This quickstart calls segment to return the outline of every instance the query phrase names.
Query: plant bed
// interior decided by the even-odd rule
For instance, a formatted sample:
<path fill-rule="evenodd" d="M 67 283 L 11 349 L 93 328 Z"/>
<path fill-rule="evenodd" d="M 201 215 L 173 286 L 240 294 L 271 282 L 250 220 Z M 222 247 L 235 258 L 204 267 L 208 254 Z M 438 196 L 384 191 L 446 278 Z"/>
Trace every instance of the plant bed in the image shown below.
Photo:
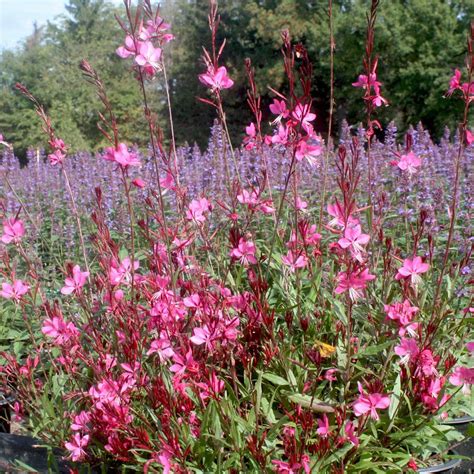
<path fill-rule="evenodd" d="M 10 433 L 11 423 L 11 405 L 13 401 L 13 397 L 0 393 L 0 433 Z"/>
<path fill-rule="evenodd" d="M 461 465 L 461 459 L 451 459 L 444 462 L 430 466 L 418 469 L 418 473 L 422 473 L 426 474 L 433 473 L 446 473 L 444 474 L 452 473 L 454 469 Z M 450 454 L 458 454 L 454 452 Z"/>
<path fill-rule="evenodd" d="M 0 468 L 1 472 L 26 472 L 27 467 L 41 473 L 46 472 L 69 473 L 69 464 L 61 459 L 61 454 L 59 450 L 54 450 L 54 457 L 49 455 L 48 449 L 43 446 L 39 440 L 28 436 L 24 436 L 6 433 L 0 433 Z"/>

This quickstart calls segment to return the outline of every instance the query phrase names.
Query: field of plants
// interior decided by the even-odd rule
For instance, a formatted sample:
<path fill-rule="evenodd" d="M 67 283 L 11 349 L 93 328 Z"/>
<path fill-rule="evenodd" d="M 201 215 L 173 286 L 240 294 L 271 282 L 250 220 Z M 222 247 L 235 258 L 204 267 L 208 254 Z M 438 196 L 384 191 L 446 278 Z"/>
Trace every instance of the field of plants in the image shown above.
<path fill-rule="evenodd" d="M 99 152 L 71 152 L 67 136 L 59 136 L 47 109 L 21 82 L 15 87 L 31 107 L 44 134 L 44 148 L 29 148 L 26 165 L 19 160 L 8 136 L 0 135 L 0 397 L 8 402 L 15 432 L 36 437 L 50 450 L 50 472 L 58 472 L 57 459 L 65 458 L 71 473 L 107 472 L 184 473 L 408 473 L 463 458 L 458 449 L 474 432 L 473 422 L 461 431 L 451 424 L 456 419 L 474 420 L 474 308 L 472 293 L 474 131 L 469 109 L 474 100 L 474 22 L 467 34 L 465 54 L 445 88 L 445 100 L 463 104 L 457 127 L 435 141 L 420 123 L 399 133 L 395 122 L 382 123 L 378 112 L 390 106 L 378 68 L 376 29 L 379 0 L 368 2 L 365 49 L 360 52 L 360 75 L 351 84 L 360 94 L 360 124 L 334 126 L 334 47 L 329 47 L 329 117 L 327 130 L 319 130 L 312 93 L 313 67 L 304 44 L 292 40 L 291 31 L 281 31 L 281 64 L 286 83 L 278 90 L 271 87 L 272 101 L 264 113 L 255 69 L 249 59 L 241 66 L 248 83 L 246 101 L 252 117 L 242 143 L 235 143 L 226 114 L 226 91 L 235 85 L 222 57 L 230 46 L 219 40 L 220 17 L 217 2 L 210 1 L 208 20 L 210 47 L 203 50 L 201 74 L 188 80 L 201 83 L 200 102 L 216 113 L 207 148 L 177 146 L 165 59 L 173 38 L 172 27 L 147 0 L 136 7 L 126 0 L 118 21 L 124 34 L 117 41 L 116 53 L 130 68 L 130 87 L 140 91 L 143 109 L 139 127 L 148 132 L 148 149 L 123 139 L 114 104 L 98 71 L 83 59 L 79 72 L 99 97 L 98 128 L 108 146 Z M 167 130 L 151 106 L 152 84 L 164 78 Z M 333 45 L 331 5 L 328 1 L 328 44 Z"/>

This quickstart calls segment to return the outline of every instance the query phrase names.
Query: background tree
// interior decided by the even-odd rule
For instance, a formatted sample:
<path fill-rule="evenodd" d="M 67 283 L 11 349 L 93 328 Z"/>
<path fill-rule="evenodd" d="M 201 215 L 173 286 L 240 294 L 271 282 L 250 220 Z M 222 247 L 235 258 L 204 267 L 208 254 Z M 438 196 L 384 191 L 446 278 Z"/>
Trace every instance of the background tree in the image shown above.
<path fill-rule="evenodd" d="M 113 15 L 123 15 L 123 9 L 101 0 L 68 0 L 67 13 L 45 27 L 37 28 L 15 51 L 4 51 L 0 57 L 0 129 L 23 155 L 29 146 L 40 146 L 45 141 L 29 104 L 14 91 L 14 82 L 21 81 L 45 104 L 60 134 L 75 149 L 98 149 L 105 144 L 96 126 L 99 105 L 93 89 L 83 79 L 77 67 L 84 57 L 99 71 L 115 108 L 124 140 L 146 147 L 148 139 L 142 116 L 141 94 L 130 70 L 130 62 L 116 57 L 115 50 L 124 37 Z M 474 17 L 474 2 L 467 0 L 382 0 L 376 27 L 376 50 L 380 56 L 379 73 L 390 106 L 379 111 L 383 124 L 394 118 L 401 129 L 420 121 L 439 137 L 445 125 L 454 128 L 460 114 L 458 101 L 448 101 L 443 98 L 452 69 L 462 65 L 465 49 L 465 36 L 470 19 Z M 294 41 L 305 45 L 314 64 L 313 105 L 318 115 L 316 126 L 319 132 L 325 133 L 329 106 L 329 53 L 327 0 L 221 0 L 220 5 L 221 23 L 219 40 L 228 39 L 222 60 L 236 85 L 224 93 L 226 111 L 232 134 L 238 143 L 245 127 L 252 119 L 246 103 L 245 57 L 250 57 L 256 70 L 256 79 L 262 98 L 264 121 L 269 121 L 268 105 L 271 100 L 269 85 L 284 92 L 286 86 L 281 60 L 281 31 L 288 28 Z M 208 0 L 165 0 L 161 15 L 171 22 L 176 39 L 166 47 L 166 58 L 177 141 L 206 145 L 210 127 L 216 115 L 214 110 L 196 99 L 209 94 L 197 79 L 204 68 L 201 58 L 202 46 L 209 47 L 210 35 L 207 22 Z M 364 119 L 363 104 L 359 90 L 351 86 L 362 70 L 368 0 L 333 0 L 333 15 L 336 46 L 335 57 L 336 126 L 345 118 L 352 124 Z M 151 105 L 166 128 L 168 114 L 161 78 L 149 84 Z"/>

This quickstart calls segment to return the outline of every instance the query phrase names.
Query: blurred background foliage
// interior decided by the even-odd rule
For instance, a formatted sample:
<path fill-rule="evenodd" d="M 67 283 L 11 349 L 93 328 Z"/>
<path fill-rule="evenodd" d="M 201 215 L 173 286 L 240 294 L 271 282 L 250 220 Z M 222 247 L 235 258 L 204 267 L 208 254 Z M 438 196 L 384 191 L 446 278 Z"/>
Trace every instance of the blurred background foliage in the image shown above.
<path fill-rule="evenodd" d="M 107 87 L 119 121 L 123 140 L 145 147 L 148 141 L 139 87 L 133 80 L 129 62 L 116 57 L 115 51 L 125 37 L 113 15 L 123 15 L 123 8 L 110 5 L 104 0 L 68 0 L 67 15 L 60 16 L 55 21 L 35 30 L 15 50 L 4 50 L 0 57 L 0 130 L 14 146 L 19 156 L 24 155 L 28 147 L 43 145 L 45 140 L 30 104 L 15 91 L 14 84 L 19 81 L 26 85 L 48 109 L 58 133 L 76 150 L 96 150 L 105 144 L 96 126 L 99 103 L 92 88 L 83 78 L 78 67 L 81 59 L 86 58 L 98 71 Z M 462 66 L 466 50 L 466 36 L 470 20 L 474 17 L 474 1 L 468 0 L 381 0 L 376 32 L 376 50 L 379 56 L 379 77 L 383 84 L 383 94 L 391 103 L 378 114 L 383 124 L 393 119 L 401 130 L 420 121 L 436 137 L 441 135 L 445 126 L 455 127 L 460 115 L 461 101 L 446 100 L 443 96 L 454 68 Z M 329 104 L 329 32 L 326 0 L 222 0 L 220 4 L 221 22 L 220 37 L 228 39 L 222 60 L 235 82 L 235 87 L 224 92 L 228 120 L 235 139 L 240 140 L 244 127 L 252 119 L 246 103 L 246 81 L 243 63 L 247 56 L 252 60 L 263 105 L 265 122 L 270 119 L 267 106 L 271 100 L 269 86 L 284 92 L 285 83 L 280 55 L 280 31 L 288 28 L 294 41 L 304 43 L 314 64 L 313 96 L 318 131 L 325 134 Z M 196 142 L 201 146 L 206 145 L 215 112 L 196 98 L 208 94 L 196 77 L 204 68 L 201 60 L 202 46 L 209 47 L 210 37 L 207 22 L 208 0 L 167 0 L 162 6 L 162 16 L 171 23 L 176 40 L 166 47 L 167 70 L 172 101 L 176 135 L 179 144 Z M 352 124 L 364 119 L 361 90 L 351 86 L 362 69 L 368 0 L 333 0 L 333 15 L 335 38 L 335 70 L 336 128 L 345 117 Z M 162 92 L 162 78 L 148 84 L 152 105 L 166 129 L 168 113 Z"/>

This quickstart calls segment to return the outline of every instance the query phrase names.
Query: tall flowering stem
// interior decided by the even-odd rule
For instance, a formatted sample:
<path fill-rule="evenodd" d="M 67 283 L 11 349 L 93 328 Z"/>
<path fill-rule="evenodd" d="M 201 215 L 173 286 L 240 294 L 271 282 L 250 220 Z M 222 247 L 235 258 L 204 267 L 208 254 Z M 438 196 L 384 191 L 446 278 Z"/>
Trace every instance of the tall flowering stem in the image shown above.
<path fill-rule="evenodd" d="M 321 229 L 324 209 L 325 207 L 326 193 L 328 166 L 329 157 L 332 146 L 332 131 L 334 107 L 335 103 L 334 96 L 334 55 L 335 47 L 333 13 L 333 4 L 332 0 L 328 0 L 328 8 L 327 12 L 328 16 L 329 34 L 330 73 L 330 87 L 329 110 L 326 151 L 323 156 L 323 166 L 322 189 L 320 208 L 319 226 Z"/>
<path fill-rule="evenodd" d="M 446 271 L 457 215 L 458 199 L 461 165 L 464 148 L 468 143 L 469 138 L 468 121 L 470 105 L 474 100 L 474 83 L 473 79 L 474 73 L 474 20 L 472 19 L 467 40 L 467 55 L 466 60 L 467 82 L 463 84 L 460 83 L 460 74 L 458 69 L 451 80 L 448 96 L 454 93 L 456 89 L 461 92 L 464 103 L 464 109 L 462 121 L 459 125 L 459 143 L 454 165 L 455 171 L 453 186 L 453 191 L 450 209 L 450 220 L 448 236 L 444 253 L 440 274 L 438 278 L 434 302 L 435 308 L 439 303 L 442 281 Z"/>
<path fill-rule="evenodd" d="M 369 216 L 369 229 L 371 229 L 373 218 L 372 198 L 373 190 L 372 175 L 373 169 L 371 151 L 371 144 L 376 128 L 380 128 L 380 124 L 377 120 L 373 120 L 372 117 L 375 108 L 381 105 L 387 105 L 387 101 L 381 96 L 380 91 L 381 83 L 377 81 L 377 69 L 378 59 L 373 52 L 374 46 L 375 26 L 377 14 L 377 10 L 379 5 L 379 0 L 372 0 L 370 12 L 367 17 L 367 26 L 365 50 L 365 54 L 363 64 L 365 74 L 359 76 L 358 81 L 352 84 L 355 87 L 360 87 L 364 89 L 365 93 L 363 98 L 366 106 L 366 117 L 367 131 L 366 129 L 367 145 L 368 175 L 368 194 Z"/>
<path fill-rule="evenodd" d="M 261 98 L 257 90 L 257 87 L 255 81 L 255 72 L 250 58 L 245 58 L 245 67 L 249 84 L 249 88 L 247 91 L 247 102 L 255 118 L 255 125 L 251 124 L 255 129 L 255 136 L 247 146 L 250 150 L 255 146 L 259 155 L 263 159 L 264 167 L 265 187 L 268 189 L 270 198 L 273 200 L 272 191 L 272 186 L 269 166 L 266 154 L 263 150 L 262 143 L 263 145 L 262 122 Z"/>
<path fill-rule="evenodd" d="M 233 162 L 236 176 L 240 186 L 242 186 L 242 182 L 234 150 L 232 144 L 223 105 L 221 94 L 221 90 L 232 87 L 234 83 L 227 73 L 227 69 L 223 66 L 219 66 L 219 61 L 226 43 L 225 39 L 217 50 L 217 34 L 220 22 L 220 17 L 218 14 L 218 5 L 217 1 L 211 1 L 208 19 L 209 28 L 211 32 L 211 54 L 204 47 L 203 52 L 203 59 L 208 71 L 199 76 L 200 82 L 210 88 L 213 98 L 210 100 L 202 98 L 197 98 L 202 102 L 211 105 L 217 110 L 220 123 L 225 132 L 227 144 L 229 148 Z M 228 182 L 229 192 L 232 187 L 229 172 L 226 147 L 224 145 L 223 152 L 224 164 L 226 171 Z"/>
<path fill-rule="evenodd" d="M 80 67 L 87 81 L 95 87 L 97 94 L 105 109 L 107 116 L 106 118 L 103 114 L 99 114 L 100 121 L 98 125 L 100 132 L 112 143 L 114 151 L 120 148 L 117 121 L 111 105 L 106 93 L 105 88 L 99 76 L 89 63 L 85 59 L 80 63 Z M 135 248 L 134 215 L 130 192 L 130 185 L 127 178 L 127 170 L 126 166 L 120 166 L 122 179 L 123 184 L 126 196 L 130 223 L 131 266 L 132 280 L 132 295 L 134 290 L 134 270 Z"/>
<path fill-rule="evenodd" d="M 66 186 L 71 202 L 72 209 L 77 225 L 84 262 L 88 271 L 90 270 L 87 255 L 81 222 L 73 192 L 72 191 L 68 175 L 63 163 L 64 157 L 65 159 L 66 148 L 63 141 L 57 138 L 49 116 L 48 116 L 43 107 L 24 85 L 17 83 L 15 87 L 24 96 L 34 104 L 35 111 L 43 123 L 43 131 L 49 136 L 49 143 L 53 150 L 53 153 L 49 157 L 51 164 L 59 164 L 65 180 Z"/>
<path fill-rule="evenodd" d="M 145 117 L 147 121 L 157 185 L 159 207 L 162 231 L 166 245 L 169 267 L 171 272 L 172 266 L 171 245 L 166 216 L 163 195 L 163 189 L 160 178 L 159 153 L 162 157 L 166 156 L 162 143 L 163 139 L 162 131 L 158 126 L 150 108 L 145 83 L 146 76 L 153 77 L 163 65 L 160 48 L 153 48 L 161 61 L 157 63 L 141 65 L 140 53 L 144 44 L 151 45 L 151 40 L 157 40 L 160 45 L 171 40 L 173 36 L 169 34 L 163 34 L 162 30 L 166 30 L 170 26 L 164 24 L 163 20 L 158 17 L 158 10 L 154 16 L 149 0 L 144 3 L 145 15 L 149 17 L 147 24 L 148 28 L 143 28 L 142 10 L 139 5 L 134 16 L 132 14 L 130 0 L 124 0 L 129 29 L 117 18 L 120 25 L 127 35 L 124 48 L 119 48 L 116 53 L 124 59 L 130 55 L 136 55 L 135 59 L 137 71 L 137 77 L 142 93 Z M 174 128 L 173 133 L 173 148 L 175 156 L 175 173 L 178 174 L 176 153 L 174 141 Z M 130 37 L 128 43 L 131 50 L 127 50 L 127 41 Z M 165 77 L 166 86 L 167 81 Z"/>

